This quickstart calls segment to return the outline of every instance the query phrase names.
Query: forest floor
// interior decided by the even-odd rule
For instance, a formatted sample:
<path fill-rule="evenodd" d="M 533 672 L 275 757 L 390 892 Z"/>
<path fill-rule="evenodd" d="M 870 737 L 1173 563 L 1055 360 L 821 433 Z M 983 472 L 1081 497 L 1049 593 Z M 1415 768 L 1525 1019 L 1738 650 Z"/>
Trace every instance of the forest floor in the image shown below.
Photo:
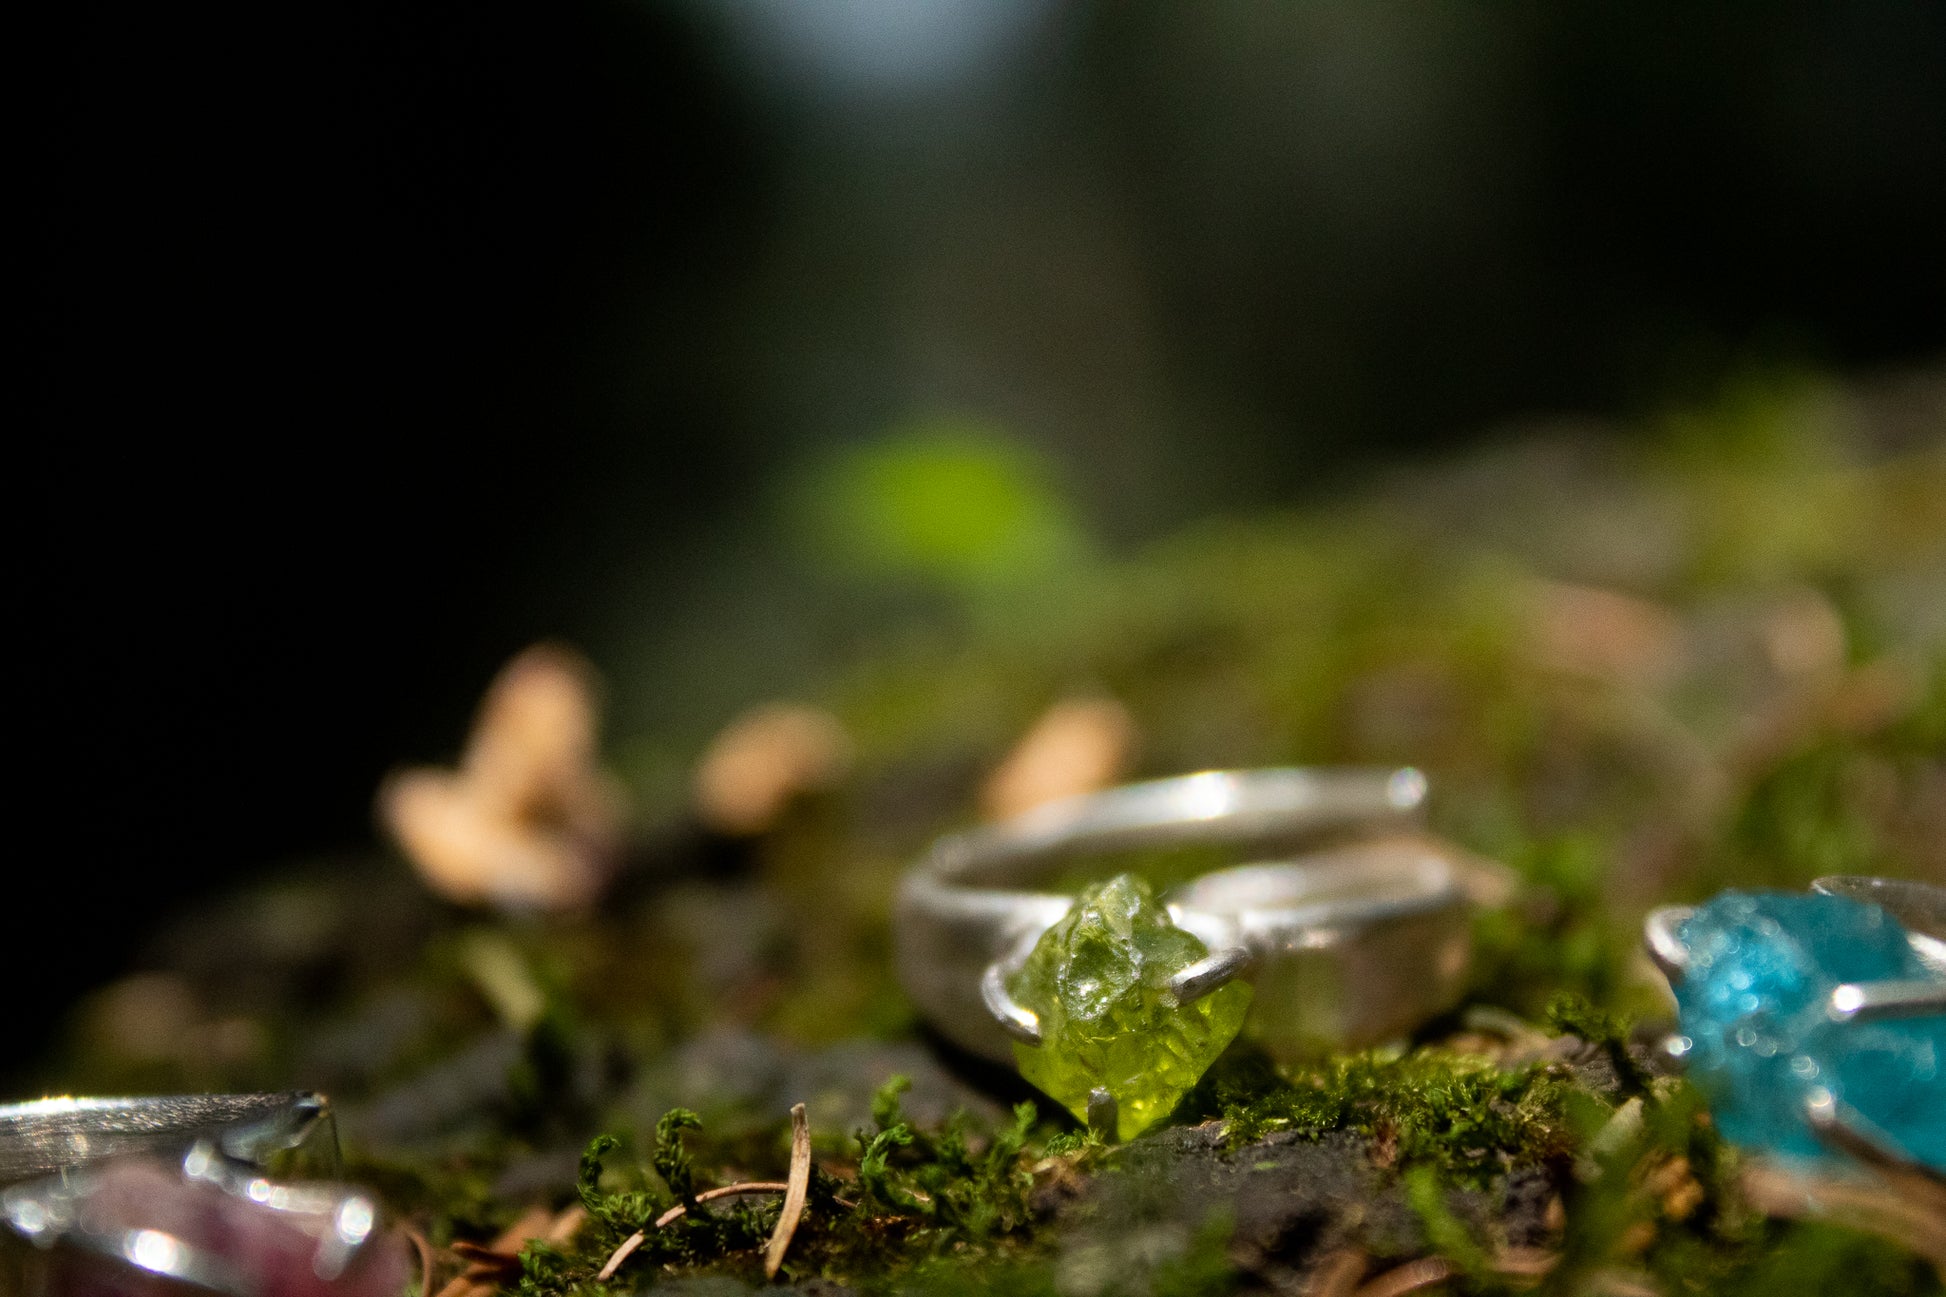
<path fill-rule="evenodd" d="M 1643 913 L 1732 886 L 1800 889 L 1824 873 L 1946 878 L 1946 387 L 1935 377 L 1875 386 L 1757 385 L 1653 430 L 1552 432 L 1398 472 L 1343 498 L 1292 513 L 1205 524 L 1135 554 L 947 599 L 926 632 L 873 638 L 784 724 L 755 717 L 701 786 L 687 774 L 710 759 L 667 735 L 611 735 L 607 763 L 629 808 L 624 862 L 598 898 L 549 916 L 511 917 L 434 898 L 401 855 L 326 862 L 267 881 L 158 935 L 142 971 L 84 1004 L 46 1076 L 73 1093 L 305 1087 L 332 1095 L 347 1165 L 429 1249 L 433 1292 L 559 1297 L 638 1292 L 737 1293 L 779 1282 L 807 1292 L 1216 1293 L 1912 1293 L 1939 1290 L 1946 1227 L 1867 1178 L 1812 1200 L 1776 1168 L 1724 1144 L 1695 1088 L 1656 1061 L 1674 1007 L 1639 947 Z M 1031 734 L 1109 779 L 1266 764 L 1412 764 L 1430 777 L 1432 828 L 1518 877 L 1515 895 L 1480 914 L 1464 1004 L 1396 1046 L 1280 1069 L 1239 1043 L 1163 1124 L 1125 1145 L 1102 1144 L 1010 1072 L 955 1054 L 920 1023 L 889 970 L 889 904 L 897 878 L 935 835 L 1033 795 Z M 764 1272 L 784 1195 L 710 1188 L 787 1179 L 798 1103 L 811 1150 L 807 1202 L 773 1281 Z"/>

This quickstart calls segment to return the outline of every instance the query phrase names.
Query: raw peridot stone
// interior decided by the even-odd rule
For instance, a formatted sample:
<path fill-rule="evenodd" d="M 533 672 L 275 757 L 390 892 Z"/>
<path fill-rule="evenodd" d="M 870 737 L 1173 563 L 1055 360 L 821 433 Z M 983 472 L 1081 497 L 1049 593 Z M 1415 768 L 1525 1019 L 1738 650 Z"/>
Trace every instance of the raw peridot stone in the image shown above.
<path fill-rule="evenodd" d="M 1104 1087 L 1118 1102 L 1117 1138 L 1129 1139 L 1166 1115 L 1238 1033 L 1252 996 L 1249 985 L 1234 981 L 1186 1005 L 1177 1003 L 1167 987 L 1172 976 L 1209 954 L 1204 942 L 1176 926 L 1144 881 L 1125 874 L 1081 891 L 1067 914 L 1042 936 L 1007 988 L 1016 1000 L 1039 1015 L 1041 1044 L 1014 1046 L 1019 1069 L 1026 1079 L 1086 1121 L 1090 1093 Z"/>

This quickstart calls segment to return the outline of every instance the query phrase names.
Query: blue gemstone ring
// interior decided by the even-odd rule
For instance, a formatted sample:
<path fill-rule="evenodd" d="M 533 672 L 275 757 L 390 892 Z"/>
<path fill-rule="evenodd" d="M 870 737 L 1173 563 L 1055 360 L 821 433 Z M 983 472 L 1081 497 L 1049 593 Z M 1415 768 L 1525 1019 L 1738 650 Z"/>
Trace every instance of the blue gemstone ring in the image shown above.
<path fill-rule="evenodd" d="M 1923 883 L 1860 877 L 1818 879 L 1810 894 L 1728 891 L 1698 907 L 1668 907 L 1651 912 L 1644 927 L 1649 952 L 1671 983 L 1679 1009 L 1679 1032 L 1667 1045 L 1708 1098 L 1718 1126 L 1732 1142 L 1777 1156 L 1816 1162 L 1851 1159 L 1946 1178 L 1946 888 Z"/>

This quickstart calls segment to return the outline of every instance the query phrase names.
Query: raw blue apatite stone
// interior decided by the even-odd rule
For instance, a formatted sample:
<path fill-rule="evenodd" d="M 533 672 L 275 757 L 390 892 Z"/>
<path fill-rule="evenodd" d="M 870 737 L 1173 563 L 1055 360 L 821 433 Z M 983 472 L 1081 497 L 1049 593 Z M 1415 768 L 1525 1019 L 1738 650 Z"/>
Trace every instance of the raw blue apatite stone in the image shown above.
<path fill-rule="evenodd" d="M 1676 992 L 1692 1076 L 1709 1097 L 1720 1130 L 1735 1143 L 1779 1154 L 1825 1159 L 1838 1158 L 1816 1136 L 1803 1114 L 1808 1096 L 1821 1086 L 1895 1140 L 1908 1155 L 1946 1173 L 1946 1015 L 1834 1024 L 1826 1013 L 1827 997 L 1839 983 L 1934 977 L 1913 951 L 1901 926 L 1880 907 L 1839 897 L 1730 890 L 1700 907 L 1677 930 L 1690 959 Z"/>

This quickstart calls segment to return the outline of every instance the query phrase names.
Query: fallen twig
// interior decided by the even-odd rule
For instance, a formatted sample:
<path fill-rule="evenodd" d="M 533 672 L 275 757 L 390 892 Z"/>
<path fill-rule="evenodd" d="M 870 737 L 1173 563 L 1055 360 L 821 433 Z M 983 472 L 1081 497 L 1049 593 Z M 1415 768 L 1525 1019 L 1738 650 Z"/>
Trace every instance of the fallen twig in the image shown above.
<path fill-rule="evenodd" d="M 615 1250 L 597 1273 L 596 1278 L 598 1282 L 605 1282 L 612 1278 L 623 1262 L 639 1247 L 646 1237 L 643 1231 L 638 1230 L 629 1235 Z"/>
<path fill-rule="evenodd" d="M 1310 1290 L 1311 1297 L 1353 1297 L 1359 1283 L 1369 1268 L 1370 1260 L 1364 1252 L 1356 1248 L 1345 1248 L 1332 1253 L 1319 1266 Z"/>
<path fill-rule="evenodd" d="M 695 1195 L 695 1201 L 701 1203 L 724 1197 L 757 1192 L 786 1192 L 790 1186 L 785 1182 L 744 1182 L 704 1191 Z M 661 1229 L 686 1214 L 686 1205 L 679 1204 L 660 1215 L 654 1223 L 654 1228 Z"/>
<path fill-rule="evenodd" d="M 1448 1261 L 1438 1257 L 1424 1257 L 1389 1270 L 1352 1292 L 1368 1263 L 1362 1252 L 1348 1251 L 1336 1254 L 1325 1266 L 1314 1292 L 1332 1297 L 1349 1294 L 1353 1297 L 1397 1297 L 1442 1283 L 1454 1276 L 1456 1271 Z M 1538 1279 L 1550 1273 L 1559 1263 L 1559 1255 L 1542 1249 L 1507 1248 L 1493 1258 L 1490 1268 L 1497 1273 L 1517 1278 Z"/>
<path fill-rule="evenodd" d="M 1662 1290 L 1650 1283 L 1642 1276 L 1618 1270 L 1611 1269 L 1597 1272 L 1587 1280 L 1589 1290 L 1604 1297 L 1663 1297 Z"/>
<path fill-rule="evenodd" d="M 422 1232 L 408 1228 L 402 1231 L 415 1247 L 420 1263 L 421 1282 L 419 1289 L 420 1297 L 432 1297 L 432 1285 L 434 1266 L 431 1245 Z"/>
<path fill-rule="evenodd" d="M 748 1193 L 763 1192 L 789 1192 L 790 1186 L 787 1182 L 744 1182 L 704 1191 L 695 1195 L 695 1201 L 702 1202 Z M 615 1249 L 596 1276 L 597 1280 L 604 1282 L 613 1276 L 619 1266 L 646 1240 L 646 1231 L 638 1230 L 630 1235 Z M 679 1203 L 665 1212 L 655 1220 L 651 1228 L 662 1229 L 686 1214 L 687 1206 Z"/>
<path fill-rule="evenodd" d="M 1454 1275 L 1454 1268 L 1448 1261 L 1438 1257 L 1425 1257 L 1404 1264 L 1385 1272 L 1358 1289 L 1354 1297 L 1398 1297 L 1443 1283 Z"/>

